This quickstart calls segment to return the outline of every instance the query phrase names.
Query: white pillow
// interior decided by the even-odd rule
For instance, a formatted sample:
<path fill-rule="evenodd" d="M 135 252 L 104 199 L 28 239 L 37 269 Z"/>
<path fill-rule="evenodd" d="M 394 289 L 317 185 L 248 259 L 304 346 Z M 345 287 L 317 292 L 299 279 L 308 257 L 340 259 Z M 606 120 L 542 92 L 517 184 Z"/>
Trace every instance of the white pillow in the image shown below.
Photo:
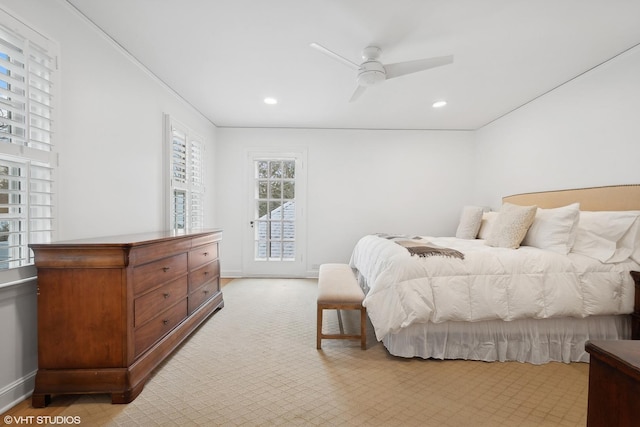
<path fill-rule="evenodd" d="M 581 211 L 577 229 L 576 240 L 571 252 L 582 254 L 599 260 L 604 263 L 610 263 L 621 262 L 633 255 L 634 260 L 640 257 L 640 246 L 638 228 L 638 219 L 640 211 Z"/>
<path fill-rule="evenodd" d="M 504 203 L 502 206 L 495 223 L 486 241 L 487 245 L 495 247 L 502 247 L 516 249 L 519 247 L 535 217 L 537 206 L 521 206 L 508 203 Z"/>
<path fill-rule="evenodd" d="M 499 212 L 491 211 L 489 212 L 484 212 L 482 216 L 482 220 L 479 232 L 478 233 L 478 239 L 487 239 L 497 219 Z"/>
<path fill-rule="evenodd" d="M 475 239 L 477 236 L 481 225 L 483 212 L 483 208 L 476 206 L 464 206 L 461 215 L 460 220 L 455 237 L 462 239 Z"/>
<path fill-rule="evenodd" d="M 571 252 L 588 256 L 599 260 L 604 263 L 610 258 L 612 257 L 616 249 L 616 242 L 611 241 L 592 232 L 582 228 L 578 228 L 574 245 Z"/>
<path fill-rule="evenodd" d="M 640 263 L 640 217 L 639 215 L 628 230 L 616 243 L 616 248 L 613 256 L 608 259 L 606 263 L 615 263 L 624 261 L 629 258 L 631 258 L 636 262 Z"/>
<path fill-rule="evenodd" d="M 640 214 L 634 225 L 630 229 L 627 234 L 632 237 L 634 248 L 631 254 L 630 258 L 637 263 L 640 264 Z M 635 234 L 633 230 L 635 226 Z M 623 238 L 624 240 L 624 235 Z"/>
<path fill-rule="evenodd" d="M 522 242 L 522 245 L 531 246 L 552 251 L 566 255 L 571 249 L 574 244 L 580 212 L 579 207 L 579 202 L 562 207 L 549 209 L 544 209 L 538 208 L 533 222 Z"/>

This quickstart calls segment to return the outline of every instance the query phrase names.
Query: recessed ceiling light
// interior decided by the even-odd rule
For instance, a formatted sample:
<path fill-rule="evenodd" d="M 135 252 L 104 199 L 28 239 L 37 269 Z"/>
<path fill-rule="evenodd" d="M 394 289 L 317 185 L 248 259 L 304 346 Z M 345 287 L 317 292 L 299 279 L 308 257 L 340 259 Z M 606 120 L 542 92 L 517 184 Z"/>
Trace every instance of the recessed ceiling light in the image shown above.
<path fill-rule="evenodd" d="M 264 103 L 270 105 L 274 105 L 278 103 L 277 99 L 272 97 L 267 97 L 264 99 Z"/>
<path fill-rule="evenodd" d="M 443 107 L 447 105 L 447 102 L 443 100 L 441 100 L 433 103 L 432 106 L 434 108 L 439 108 Z"/>

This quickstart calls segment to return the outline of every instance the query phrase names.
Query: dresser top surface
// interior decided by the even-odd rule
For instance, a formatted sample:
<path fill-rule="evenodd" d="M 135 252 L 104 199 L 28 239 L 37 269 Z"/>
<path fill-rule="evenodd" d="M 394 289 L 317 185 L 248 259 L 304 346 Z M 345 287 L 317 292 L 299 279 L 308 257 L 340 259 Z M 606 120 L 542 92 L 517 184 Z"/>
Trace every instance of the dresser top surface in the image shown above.
<path fill-rule="evenodd" d="M 166 230 L 150 232 L 98 237 L 74 240 L 58 241 L 49 243 L 35 244 L 28 245 L 35 249 L 39 248 L 64 247 L 89 245 L 104 246 L 124 246 L 133 247 L 152 243 L 182 238 L 191 238 L 214 234 L 222 234 L 222 229 L 200 229 L 196 230 Z"/>

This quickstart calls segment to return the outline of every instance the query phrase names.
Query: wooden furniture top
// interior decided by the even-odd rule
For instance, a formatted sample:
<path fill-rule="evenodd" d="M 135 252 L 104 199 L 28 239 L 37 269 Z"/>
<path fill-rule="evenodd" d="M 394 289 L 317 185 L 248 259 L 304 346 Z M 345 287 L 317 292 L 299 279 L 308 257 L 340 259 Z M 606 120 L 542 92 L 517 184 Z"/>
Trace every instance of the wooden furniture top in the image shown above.
<path fill-rule="evenodd" d="M 74 240 L 28 245 L 33 251 L 36 268 L 119 268 L 140 264 L 173 255 L 180 252 L 186 252 L 199 245 L 205 245 L 221 239 L 222 229 L 204 229 L 194 231 L 172 230 Z"/>
<path fill-rule="evenodd" d="M 640 341 L 636 340 L 598 340 L 596 341 L 588 341 L 585 346 L 586 351 L 595 357 L 638 381 L 640 381 Z"/>
<path fill-rule="evenodd" d="M 222 229 L 200 229 L 196 230 L 167 230 L 141 233 L 129 234 L 81 239 L 51 242 L 51 243 L 30 244 L 31 248 L 41 248 L 45 247 L 50 248 L 58 247 L 89 245 L 94 246 L 123 246 L 132 247 L 165 241 L 181 237 L 190 238 L 197 237 L 200 235 L 208 235 L 212 233 L 221 233 Z"/>

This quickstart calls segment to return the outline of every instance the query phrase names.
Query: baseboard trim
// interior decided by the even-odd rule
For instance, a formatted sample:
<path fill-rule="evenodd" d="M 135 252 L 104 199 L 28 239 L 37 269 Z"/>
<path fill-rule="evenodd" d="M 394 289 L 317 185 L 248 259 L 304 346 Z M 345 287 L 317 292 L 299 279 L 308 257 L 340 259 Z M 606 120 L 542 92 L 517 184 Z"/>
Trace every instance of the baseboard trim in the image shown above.
<path fill-rule="evenodd" d="M 223 278 L 239 278 L 243 277 L 242 271 L 240 270 L 221 270 L 220 275 Z"/>
<path fill-rule="evenodd" d="M 35 386 L 35 376 L 37 371 L 34 371 L 23 377 L 7 385 L 0 390 L 0 414 L 5 412 L 24 400 L 31 396 Z"/>

